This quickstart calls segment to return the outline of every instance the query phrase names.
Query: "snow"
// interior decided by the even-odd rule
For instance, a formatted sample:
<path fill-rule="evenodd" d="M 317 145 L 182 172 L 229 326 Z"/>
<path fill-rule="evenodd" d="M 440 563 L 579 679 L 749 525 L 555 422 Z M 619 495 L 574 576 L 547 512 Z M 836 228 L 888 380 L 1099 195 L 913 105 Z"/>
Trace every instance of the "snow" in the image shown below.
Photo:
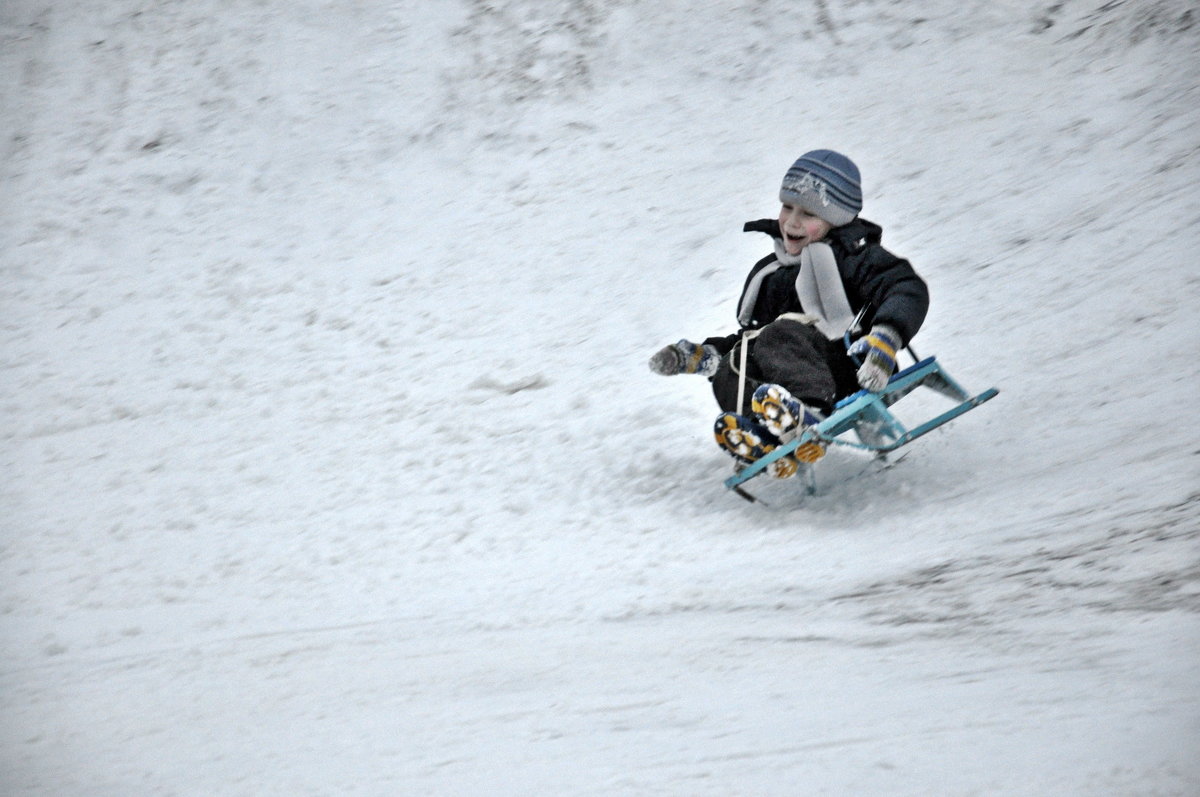
<path fill-rule="evenodd" d="M 1200 522 L 1193 259 L 1200 240 L 1200 47 L 1193 3 L 827 0 L 818 4 L 618 1 L 171 2 L 9 0 L 0 7 L 0 353 L 0 792 L 17 795 L 244 794 L 1000 794 L 1200 794 Z M 1000 397 L 918 442 L 886 471 L 850 451 L 827 456 L 813 498 L 790 483 L 753 483 L 770 508 L 747 504 L 720 486 L 731 466 L 709 437 L 715 406 L 703 379 L 654 376 L 645 361 L 665 342 L 732 331 L 738 288 L 765 241 L 739 232 L 743 221 L 775 214 L 777 182 L 797 155 L 817 146 L 846 151 L 864 171 L 867 215 L 930 282 L 934 307 L 915 345 L 973 390 L 999 386 Z"/>

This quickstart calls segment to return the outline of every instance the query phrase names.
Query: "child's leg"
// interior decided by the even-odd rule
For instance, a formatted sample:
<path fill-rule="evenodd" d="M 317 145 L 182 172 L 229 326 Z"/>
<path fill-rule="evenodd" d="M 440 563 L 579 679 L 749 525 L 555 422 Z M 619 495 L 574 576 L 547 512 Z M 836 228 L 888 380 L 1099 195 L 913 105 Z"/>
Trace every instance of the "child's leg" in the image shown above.
<path fill-rule="evenodd" d="M 765 326 L 751 348 L 751 358 L 754 362 L 761 382 L 781 385 L 807 406 L 825 414 L 829 413 L 836 399 L 838 386 L 830 359 L 831 349 L 830 342 L 815 327 L 790 319 L 782 319 Z"/>
<path fill-rule="evenodd" d="M 854 363 L 846 356 L 843 342 L 827 340 L 815 327 L 790 319 L 782 319 L 766 326 L 757 338 L 751 339 L 745 384 L 741 391 L 747 406 L 738 408 L 741 363 L 740 342 L 722 360 L 712 382 L 714 394 L 721 409 L 727 412 L 748 413 L 750 398 L 761 384 L 780 384 L 807 406 L 824 414 L 828 414 L 836 400 L 857 390 Z"/>

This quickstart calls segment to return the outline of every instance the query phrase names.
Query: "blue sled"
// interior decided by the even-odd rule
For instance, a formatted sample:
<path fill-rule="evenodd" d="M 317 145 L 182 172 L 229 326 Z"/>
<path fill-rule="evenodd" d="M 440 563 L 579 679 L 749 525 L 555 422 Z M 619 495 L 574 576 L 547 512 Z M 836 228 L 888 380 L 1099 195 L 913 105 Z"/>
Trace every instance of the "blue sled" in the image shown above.
<path fill-rule="evenodd" d="M 877 394 L 862 390 L 841 400 L 828 418 L 725 480 L 724 485 L 750 501 L 757 500 L 741 488 L 742 484 L 761 473 L 770 463 L 790 453 L 802 444 L 817 439 L 826 443 L 847 446 L 873 452 L 882 456 L 903 446 L 996 396 L 999 390 L 992 388 L 972 397 L 943 370 L 934 356 L 920 361 L 892 376 L 885 389 Z M 890 410 L 891 406 L 920 386 L 925 386 L 957 402 L 956 406 L 910 429 L 900 422 Z M 854 431 L 858 440 L 841 439 L 841 434 Z M 814 484 L 808 467 L 809 492 L 813 492 Z"/>

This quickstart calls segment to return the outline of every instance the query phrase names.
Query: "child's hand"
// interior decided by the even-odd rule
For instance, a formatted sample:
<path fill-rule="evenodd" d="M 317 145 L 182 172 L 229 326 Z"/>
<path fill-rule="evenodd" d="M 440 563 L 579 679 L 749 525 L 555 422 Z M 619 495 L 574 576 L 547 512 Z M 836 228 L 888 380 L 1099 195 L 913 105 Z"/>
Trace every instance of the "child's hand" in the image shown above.
<path fill-rule="evenodd" d="M 873 392 L 879 392 L 886 386 L 895 368 L 896 352 L 901 345 L 899 334 L 889 327 L 882 325 L 875 325 L 869 334 L 858 340 L 847 350 L 849 355 L 856 358 L 862 357 L 862 363 L 857 372 L 858 383 L 864 388 Z"/>
<path fill-rule="evenodd" d="M 715 373 L 720 362 L 720 356 L 715 347 L 708 345 L 699 345 L 685 339 L 667 346 L 655 353 L 649 361 L 649 366 L 652 371 L 661 375 L 674 375 L 684 373 L 693 373 L 711 377 Z"/>

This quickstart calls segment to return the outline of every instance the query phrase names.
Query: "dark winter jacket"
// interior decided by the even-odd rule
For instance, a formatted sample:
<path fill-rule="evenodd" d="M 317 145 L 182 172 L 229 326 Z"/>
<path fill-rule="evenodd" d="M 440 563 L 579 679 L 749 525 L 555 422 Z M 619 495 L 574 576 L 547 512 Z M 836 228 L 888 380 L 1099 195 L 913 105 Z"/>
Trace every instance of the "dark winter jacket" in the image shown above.
<path fill-rule="evenodd" d="M 881 245 L 882 227 L 864 219 L 857 218 L 848 224 L 832 229 L 825 240 L 833 250 L 852 311 L 857 314 L 865 308 L 859 326 L 864 333 L 875 324 L 886 324 L 896 330 L 906 345 L 920 329 L 927 311 L 929 300 L 927 287 L 907 260 L 895 256 Z M 756 329 L 770 323 L 784 313 L 804 311 L 794 287 L 800 266 L 782 266 L 764 279 L 759 291 L 747 329 Z M 744 231 L 766 233 L 774 239 L 782 239 L 779 223 L 773 218 L 745 223 Z M 724 337 L 708 338 L 705 343 L 714 345 L 723 355 L 733 348 L 741 332 Z M 747 278 L 743 290 L 743 297 L 755 275 L 778 258 L 772 253 L 755 264 Z"/>

